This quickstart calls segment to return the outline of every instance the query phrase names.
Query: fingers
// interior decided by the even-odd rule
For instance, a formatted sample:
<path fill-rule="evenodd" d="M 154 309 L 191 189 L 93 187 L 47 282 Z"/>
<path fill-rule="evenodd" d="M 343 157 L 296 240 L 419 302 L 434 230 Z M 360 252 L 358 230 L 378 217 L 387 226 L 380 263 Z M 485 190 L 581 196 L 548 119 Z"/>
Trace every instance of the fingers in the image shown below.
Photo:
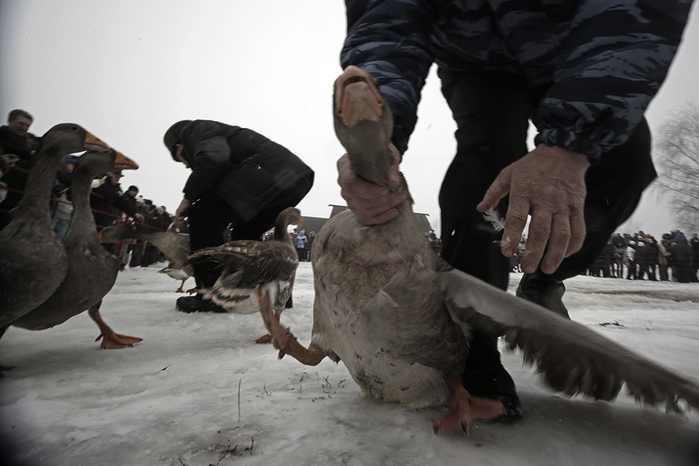
<path fill-rule="evenodd" d="M 488 189 L 482 201 L 476 207 L 477 211 L 483 213 L 492 208 L 496 208 L 501 199 L 502 199 L 510 192 L 510 186 L 511 166 L 504 168 Z M 509 221 L 509 210 L 507 216 Z"/>
<path fill-rule="evenodd" d="M 367 181 L 357 176 L 351 168 L 348 155 L 344 154 L 337 162 L 338 172 L 338 183 L 341 187 L 341 195 L 346 201 L 348 206 L 361 222 L 367 225 L 372 225 L 385 223 L 397 217 L 398 213 L 397 207 L 409 197 L 407 191 L 403 189 L 396 189 L 401 183 L 400 173 L 398 169 L 398 156 L 390 168 L 386 182 L 387 186 L 381 186 Z"/>
<path fill-rule="evenodd" d="M 503 197 L 509 194 L 509 203 L 501 246 L 502 253 L 509 258 L 515 253 L 529 216 L 530 220 L 525 253 L 522 259 L 522 270 L 526 273 L 534 273 L 539 265 L 545 274 L 553 274 L 564 259 L 581 249 L 585 237 L 584 206 L 586 194 L 584 176 L 589 164 L 585 156 L 558 148 L 541 145 L 526 156 L 503 169 L 487 191 L 477 210 L 483 212 L 495 207 Z"/>

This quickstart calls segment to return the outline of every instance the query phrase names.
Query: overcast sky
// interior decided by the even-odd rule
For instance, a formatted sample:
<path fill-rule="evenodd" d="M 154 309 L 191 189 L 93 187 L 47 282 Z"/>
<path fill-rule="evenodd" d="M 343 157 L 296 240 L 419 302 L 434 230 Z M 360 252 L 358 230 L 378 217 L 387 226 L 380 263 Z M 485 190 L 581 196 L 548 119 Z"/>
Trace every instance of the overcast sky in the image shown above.
<path fill-rule="evenodd" d="M 39 136 L 59 122 L 77 122 L 141 165 L 137 172 L 126 172 L 122 186 L 137 185 L 143 195 L 173 212 L 181 198 L 181 189 L 190 171 L 172 160 L 162 143 L 162 134 L 173 122 L 183 119 L 210 119 L 250 128 L 285 146 L 305 160 L 316 172 L 315 186 L 299 206 L 304 215 L 326 217 L 330 212 L 329 204 L 343 204 L 336 181 L 335 161 L 343 152 L 332 131 L 331 108 L 332 83 L 341 71 L 338 58 L 346 27 L 343 2 L 336 0 L 201 0 L 195 1 L 155 0 L 0 0 L 0 122 L 14 108 L 23 108 L 35 116 L 31 131 Z M 423 92 L 418 124 L 402 166 L 416 203 L 415 211 L 428 213 L 437 231 L 439 212 L 437 196 L 442 177 L 454 153 L 453 124 L 433 71 Z M 699 103 L 696 66 L 699 55 L 699 14 L 694 7 L 682 46 L 667 80 L 646 115 L 656 133 L 668 112 L 688 102 Z M 658 235 L 675 227 L 664 206 L 648 193 L 636 215 L 620 230 L 631 232 L 640 229 Z"/>

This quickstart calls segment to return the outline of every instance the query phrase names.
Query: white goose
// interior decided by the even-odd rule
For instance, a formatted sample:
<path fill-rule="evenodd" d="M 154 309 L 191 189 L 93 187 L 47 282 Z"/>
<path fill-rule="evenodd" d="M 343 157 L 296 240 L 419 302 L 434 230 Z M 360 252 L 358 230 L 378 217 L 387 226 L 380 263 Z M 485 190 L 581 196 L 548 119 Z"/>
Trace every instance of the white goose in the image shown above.
<path fill-rule="evenodd" d="M 503 336 L 512 346 L 523 349 L 525 362 L 536 363 L 546 382 L 554 389 L 572 395 L 579 393 L 599 399 L 610 400 L 616 397 L 623 383 L 637 400 L 649 404 L 664 402 L 668 410 L 677 410 L 681 398 L 691 407 L 699 408 L 699 390 L 695 384 L 635 354 L 581 325 L 558 316 L 538 306 L 508 294 L 450 267 L 433 254 L 416 223 L 409 198 L 399 207 L 399 217 L 383 225 L 369 226 L 361 224 L 349 210 L 330 219 L 318 234 L 314 243 L 313 263 L 315 284 L 314 322 L 310 347 L 306 350 L 279 322 L 263 292 L 259 292 L 262 315 L 281 356 L 288 353 L 303 363 L 315 365 L 326 356 L 336 361 L 342 360 L 366 396 L 411 407 L 440 406 L 452 398 L 452 408 L 433 425 L 436 431 L 467 429 L 469 421 L 497 417 L 505 410 L 499 402 L 471 397 L 463 387 L 461 379 L 471 328 Z M 387 149 L 392 127 L 390 112 L 366 71 L 350 66 L 336 83 L 335 120 L 338 137 L 347 150 L 353 169 L 360 177 L 383 185 L 391 158 Z"/>

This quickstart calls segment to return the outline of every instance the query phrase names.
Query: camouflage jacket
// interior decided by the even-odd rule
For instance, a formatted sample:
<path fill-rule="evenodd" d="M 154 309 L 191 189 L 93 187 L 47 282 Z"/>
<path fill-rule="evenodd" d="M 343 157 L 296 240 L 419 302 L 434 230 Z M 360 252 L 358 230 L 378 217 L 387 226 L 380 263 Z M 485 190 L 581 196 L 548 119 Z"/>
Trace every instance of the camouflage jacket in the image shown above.
<path fill-rule="evenodd" d="M 680 42 L 692 0 L 626 0 L 614 2 L 601 0 L 347 0 L 348 33 L 341 55 L 342 66 L 356 65 L 366 70 L 378 79 L 381 90 L 395 114 L 394 143 L 402 153 L 415 126 L 417 105 L 431 63 L 450 71 L 487 71 L 513 73 L 523 76 L 533 90 L 543 97 L 532 119 L 538 128 L 537 143 L 563 147 L 588 156 L 594 164 L 604 152 L 626 141 L 663 81 Z"/>

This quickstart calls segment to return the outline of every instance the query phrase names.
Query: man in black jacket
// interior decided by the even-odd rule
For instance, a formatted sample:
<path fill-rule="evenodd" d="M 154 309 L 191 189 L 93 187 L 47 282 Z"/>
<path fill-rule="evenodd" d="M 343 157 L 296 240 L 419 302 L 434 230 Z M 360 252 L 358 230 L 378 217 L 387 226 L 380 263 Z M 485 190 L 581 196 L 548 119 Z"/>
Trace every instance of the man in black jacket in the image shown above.
<path fill-rule="evenodd" d="M 175 214 L 174 224 L 178 229 L 189 223 L 191 252 L 224 244 L 224 231 L 231 225 L 231 240 L 259 239 L 264 232 L 272 228 L 278 214 L 286 208 L 297 205 L 312 187 L 314 173 L 306 164 L 284 147 L 249 129 L 207 120 L 183 120 L 172 125 L 165 134 L 164 141 L 173 158 L 192 170 L 183 190 L 184 196 Z M 177 299 L 177 309 L 184 312 L 225 312 L 222 308 L 198 296 Z M 198 289 L 212 287 L 220 274 L 214 263 L 194 264 L 194 275 Z"/>
<path fill-rule="evenodd" d="M 11 221 L 12 215 L 11 210 L 17 206 L 23 194 L 27 179 L 27 173 L 39 140 L 36 136 L 28 131 L 33 121 L 33 117 L 26 111 L 17 108 L 9 113 L 7 125 L 0 126 L 0 164 L 0 168 L 11 162 L 3 154 L 14 154 L 20 158 L 18 160 L 0 174 L 2 181 L 11 189 L 7 191 L 6 198 L 0 202 L 0 230 L 6 226 Z"/>

